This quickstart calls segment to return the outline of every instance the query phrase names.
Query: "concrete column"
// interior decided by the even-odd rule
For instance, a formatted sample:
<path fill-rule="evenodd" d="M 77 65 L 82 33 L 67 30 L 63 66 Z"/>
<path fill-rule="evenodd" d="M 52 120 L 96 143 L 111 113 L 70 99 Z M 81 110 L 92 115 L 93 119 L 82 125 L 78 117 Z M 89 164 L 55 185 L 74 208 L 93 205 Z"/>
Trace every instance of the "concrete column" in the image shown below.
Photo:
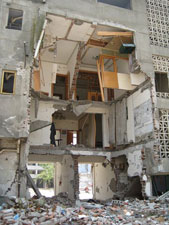
<path fill-rule="evenodd" d="M 28 139 L 24 141 L 26 142 L 24 142 L 18 141 L 19 153 L 19 163 L 18 180 L 19 183 L 18 188 L 18 196 L 21 197 L 26 197 L 27 191 L 27 180 L 25 170 L 26 170 L 26 166 L 28 162 L 29 146 L 29 140 Z"/>
<path fill-rule="evenodd" d="M 78 156 L 73 156 L 74 166 L 74 198 L 75 200 L 79 199 L 79 179 L 78 164 Z"/>

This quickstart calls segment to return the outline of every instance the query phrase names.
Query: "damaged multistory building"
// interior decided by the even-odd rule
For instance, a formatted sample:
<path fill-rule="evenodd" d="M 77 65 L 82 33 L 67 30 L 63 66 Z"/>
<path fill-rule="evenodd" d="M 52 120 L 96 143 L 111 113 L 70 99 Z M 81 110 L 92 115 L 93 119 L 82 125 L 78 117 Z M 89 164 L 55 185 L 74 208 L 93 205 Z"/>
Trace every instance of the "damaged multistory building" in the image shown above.
<path fill-rule="evenodd" d="M 169 182 L 169 90 L 168 86 L 169 56 L 168 50 L 169 46 L 168 19 L 168 0 L 162 0 L 158 2 L 153 0 L 114 0 L 110 1 L 106 0 L 61 0 L 1 0 L 0 5 L 1 26 L 0 43 L 1 48 L 0 57 L 0 75 L 1 79 L 0 100 L 1 105 L 0 120 L 0 195 L 9 195 L 26 196 L 27 190 L 27 171 L 26 166 L 28 162 L 51 162 L 55 164 L 55 194 L 62 192 L 68 192 L 69 199 L 79 199 L 79 164 L 90 164 L 92 169 L 92 184 L 93 198 L 103 200 L 128 196 L 148 196 L 161 194 L 167 190 Z M 50 136 L 52 122 L 56 130 L 55 140 L 56 146 L 51 143 Z"/>

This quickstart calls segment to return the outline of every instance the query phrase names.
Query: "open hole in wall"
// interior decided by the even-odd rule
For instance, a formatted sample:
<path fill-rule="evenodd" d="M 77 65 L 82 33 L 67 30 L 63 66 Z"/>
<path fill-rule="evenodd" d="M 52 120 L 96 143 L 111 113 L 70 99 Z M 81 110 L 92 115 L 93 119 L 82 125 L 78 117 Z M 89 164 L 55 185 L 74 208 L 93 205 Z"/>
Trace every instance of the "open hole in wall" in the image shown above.
<path fill-rule="evenodd" d="M 50 197 L 54 196 L 54 164 L 52 163 L 42 163 L 44 164 L 38 163 L 29 163 L 28 166 L 28 168 L 30 175 L 34 181 L 34 182 L 42 195 L 46 197 Z M 35 195 L 35 194 L 32 188 L 29 188 L 29 192 L 31 197 Z"/>
<path fill-rule="evenodd" d="M 156 175 L 158 176 L 152 176 L 152 184 L 153 196 L 159 196 L 163 194 L 169 190 L 169 175 L 158 175 L 160 176 Z"/>
<path fill-rule="evenodd" d="M 92 164 L 78 164 L 79 180 L 79 199 L 83 200 L 84 199 L 92 199 L 93 197 L 93 176 L 92 171 L 93 173 L 92 169 L 93 170 Z"/>
<path fill-rule="evenodd" d="M 94 72 L 80 71 L 78 76 L 77 83 L 77 100 L 86 100 L 86 99 L 94 101 L 101 101 L 101 97 L 99 83 L 98 76 L 96 72 Z"/>

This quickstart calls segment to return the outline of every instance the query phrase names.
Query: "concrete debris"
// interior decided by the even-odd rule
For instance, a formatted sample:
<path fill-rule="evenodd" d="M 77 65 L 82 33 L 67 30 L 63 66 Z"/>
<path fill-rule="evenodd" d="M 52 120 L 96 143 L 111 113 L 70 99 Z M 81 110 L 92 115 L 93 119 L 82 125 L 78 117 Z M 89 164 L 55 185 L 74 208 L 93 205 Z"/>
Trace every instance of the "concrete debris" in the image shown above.
<path fill-rule="evenodd" d="M 103 225 L 115 225 L 119 224 L 133 225 L 156 224 L 156 225 L 160 224 L 167 225 L 169 220 L 169 216 L 168 199 L 163 201 L 151 200 L 140 200 L 136 199 L 131 201 L 131 200 L 120 201 L 120 202 L 113 201 L 108 204 L 99 204 L 87 202 L 83 202 L 78 206 L 66 206 L 60 203 L 57 199 L 64 199 L 65 203 L 71 203 L 67 197 L 66 193 L 61 193 L 60 196 L 56 196 L 52 198 L 45 198 L 35 199 L 33 198 L 29 200 L 23 199 L 15 199 L 15 205 L 11 207 L 10 205 L 0 205 L 0 225 L 4 224 L 27 225 L 54 225 L 61 224 L 65 225 L 74 224 L 72 225 L 81 224 L 85 224 L 90 225 L 94 224 Z"/>
<path fill-rule="evenodd" d="M 166 192 L 162 195 L 158 197 L 158 200 L 162 200 L 168 198 L 169 198 L 169 191 Z"/>

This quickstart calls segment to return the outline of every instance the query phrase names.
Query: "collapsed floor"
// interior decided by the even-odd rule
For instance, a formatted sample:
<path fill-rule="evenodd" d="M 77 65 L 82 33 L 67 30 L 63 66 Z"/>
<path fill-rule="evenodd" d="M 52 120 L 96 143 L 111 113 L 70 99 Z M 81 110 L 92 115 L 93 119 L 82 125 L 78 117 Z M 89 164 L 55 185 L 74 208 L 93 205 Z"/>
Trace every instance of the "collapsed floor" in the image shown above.
<path fill-rule="evenodd" d="M 104 225 L 113 224 L 111 225 L 118 224 L 138 225 L 147 224 L 162 224 L 167 225 L 169 218 L 169 209 L 168 205 L 169 201 L 169 198 L 144 200 L 133 199 L 122 201 L 115 200 L 111 200 L 107 202 L 96 201 L 81 202 L 79 201 L 74 204 L 68 198 L 67 193 L 60 193 L 59 195 L 49 199 L 43 197 L 39 199 L 33 198 L 29 200 L 23 199 L 19 199 L 0 198 L 0 224 L 5 224 L 26 225 L 33 224 L 37 225 L 39 224 L 43 225 L 66 224 L 89 224 L 87 225 L 95 224 L 106 224 Z"/>

